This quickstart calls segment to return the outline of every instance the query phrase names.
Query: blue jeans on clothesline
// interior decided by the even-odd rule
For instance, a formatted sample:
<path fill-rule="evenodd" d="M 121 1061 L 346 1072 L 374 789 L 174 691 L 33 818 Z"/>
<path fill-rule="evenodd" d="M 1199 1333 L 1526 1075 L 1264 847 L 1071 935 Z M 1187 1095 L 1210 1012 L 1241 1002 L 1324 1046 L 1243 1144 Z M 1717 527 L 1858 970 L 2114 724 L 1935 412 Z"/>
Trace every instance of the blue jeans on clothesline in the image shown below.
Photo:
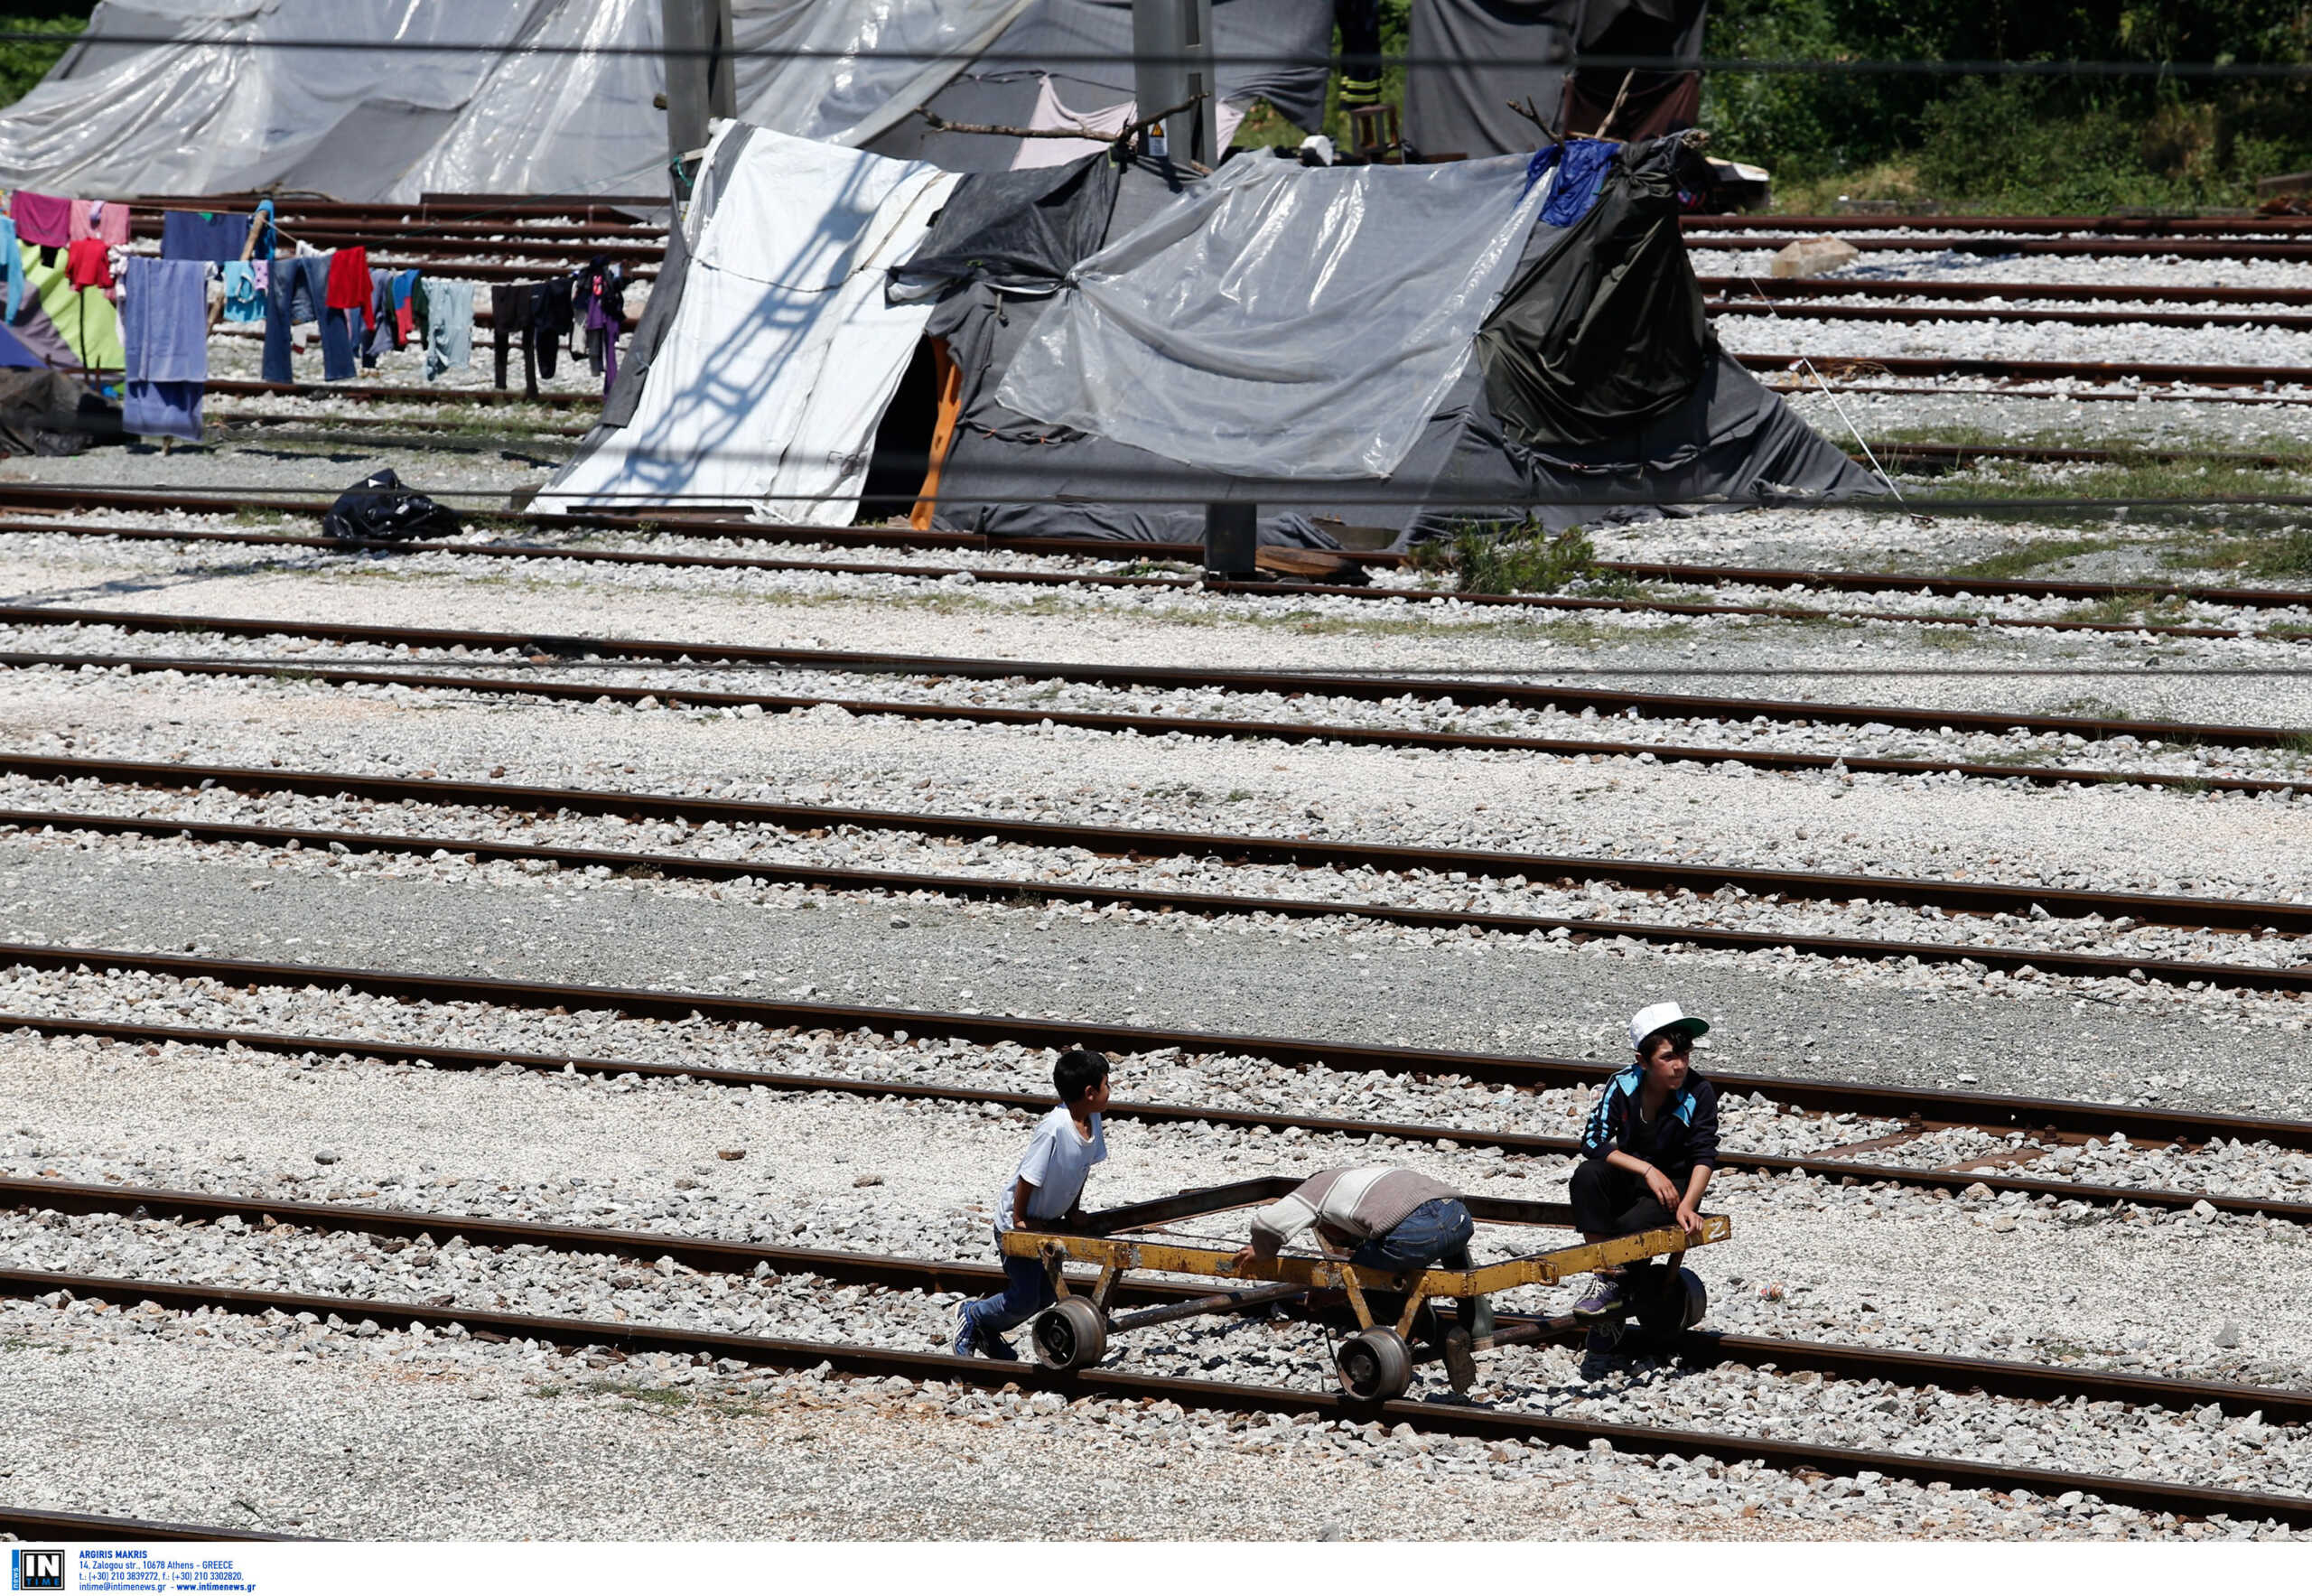
<path fill-rule="evenodd" d="M 278 257 L 272 263 L 267 291 L 262 376 L 266 381 L 287 384 L 294 380 L 291 347 L 293 325 L 307 322 L 319 322 L 324 381 L 344 381 L 355 377 L 355 358 L 348 312 L 327 307 L 327 286 L 330 256 Z"/>

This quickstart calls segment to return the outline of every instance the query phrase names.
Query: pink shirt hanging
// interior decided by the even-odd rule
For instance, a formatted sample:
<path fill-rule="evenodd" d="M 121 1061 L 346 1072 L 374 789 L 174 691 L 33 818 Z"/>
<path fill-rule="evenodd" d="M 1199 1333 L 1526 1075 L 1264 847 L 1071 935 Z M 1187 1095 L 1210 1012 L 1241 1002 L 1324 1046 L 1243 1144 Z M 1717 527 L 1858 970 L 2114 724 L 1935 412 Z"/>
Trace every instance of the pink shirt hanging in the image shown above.
<path fill-rule="evenodd" d="M 94 238 L 114 246 L 127 246 L 130 237 L 130 219 L 127 206 L 116 202 L 80 201 L 70 201 L 69 231 L 71 241 Z"/>

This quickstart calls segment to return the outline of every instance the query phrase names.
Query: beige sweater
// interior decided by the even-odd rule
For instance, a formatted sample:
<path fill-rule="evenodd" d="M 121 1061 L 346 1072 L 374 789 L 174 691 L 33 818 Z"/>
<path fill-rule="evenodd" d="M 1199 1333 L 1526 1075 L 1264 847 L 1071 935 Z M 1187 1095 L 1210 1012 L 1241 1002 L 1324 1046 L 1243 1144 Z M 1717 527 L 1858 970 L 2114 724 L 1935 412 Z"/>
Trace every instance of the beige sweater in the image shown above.
<path fill-rule="evenodd" d="M 1398 1166 L 1365 1166 L 1319 1171 L 1282 1199 L 1255 1214 L 1251 1223 L 1254 1238 L 1279 1248 L 1313 1225 L 1321 1225 L 1329 1235 L 1359 1243 L 1389 1233 L 1415 1209 L 1431 1200 L 1458 1198 L 1460 1194 L 1427 1175 Z"/>

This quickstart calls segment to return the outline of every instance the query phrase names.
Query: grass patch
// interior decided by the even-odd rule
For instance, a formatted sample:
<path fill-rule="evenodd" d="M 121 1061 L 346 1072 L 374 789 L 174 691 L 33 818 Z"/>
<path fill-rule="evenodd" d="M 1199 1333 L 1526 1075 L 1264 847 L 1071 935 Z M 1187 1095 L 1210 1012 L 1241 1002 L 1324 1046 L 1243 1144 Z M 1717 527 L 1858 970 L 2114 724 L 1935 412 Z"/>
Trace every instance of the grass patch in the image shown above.
<path fill-rule="evenodd" d="M 2149 602 L 2142 596 L 2117 593 L 2088 603 L 2074 606 L 2062 612 L 2058 619 L 2099 624 L 2175 625 L 2183 623 L 2187 618 L 2186 602 L 2173 597 Z"/>
<path fill-rule="evenodd" d="M 620 1383 L 607 1382 L 598 1384 L 592 1388 L 595 1395 L 624 1399 L 646 1406 L 671 1412 L 690 1406 L 693 1399 L 690 1391 L 680 1387 L 657 1387 Z"/>
<path fill-rule="evenodd" d="M 2312 577 L 2312 529 L 2292 527 L 2269 537 L 2223 537 L 2164 551 L 2162 564 L 2177 568 L 2226 570 L 2247 575 L 2268 577 Z"/>
<path fill-rule="evenodd" d="M 1458 592 L 1491 594 L 1552 593 L 1597 576 L 1597 555 L 1592 540 L 1577 526 L 1552 537 L 1532 518 L 1518 522 L 1478 522 L 1460 525 L 1444 538 L 1415 546 L 1412 562 L 1416 569 L 1431 575 L 1450 574 Z"/>
<path fill-rule="evenodd" d="M 1945 574 L 1953 577 L 2001 580 L 2020 577 L 2042 567 L 2088 554 L 2101 552 L 2116 546 L 2112 540 L 2097 538 L 2075 538 L 2037 541 L 1947 568 Z"/>

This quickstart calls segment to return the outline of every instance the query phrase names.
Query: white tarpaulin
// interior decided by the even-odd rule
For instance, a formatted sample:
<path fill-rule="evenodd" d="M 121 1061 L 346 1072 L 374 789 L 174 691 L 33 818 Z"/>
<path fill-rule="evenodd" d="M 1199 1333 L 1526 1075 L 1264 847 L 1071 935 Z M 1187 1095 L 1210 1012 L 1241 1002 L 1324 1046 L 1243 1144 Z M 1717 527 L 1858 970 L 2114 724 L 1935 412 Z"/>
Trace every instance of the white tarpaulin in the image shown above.
<path fill-rule="evenodd" d="M 958 178 L 931 166 L 751 129 L 699 236 L 674 322 L 657 351 L 631 422 L 596 439 L 552 481 L 533 508 L 556 514 L 585 502 L 621 506 L 687 500 L 753 504 L 759 518 L 783 523 L 850 522 L 863 486 L 876 430 L 921 335 L 931 304 L 887 304 L 887 269 L 913 254 Z M 718 135 L 717 145 L 743 130 L 734 123 Z"/>
<path fill-rule="evenodd" d="M 1200 466 L 1244 475 L 1311 478 L 1386 477 L 1397 467 L 1469 358 L 1478 327 L 1505 285 L 1548 187 L 1524 191 L 1524 156 L 1433 165 L 1312 168 L 1270 159 L 1239 158 L 1078 266 L 1012 363 L 996 396 L 1001 404 L 1048 425 L 1065 425 Z"/>
<path fill-rule="evenodd" d="M 657 193 L 666 189 L 667 119 L 651 102 L 663 88 L 659 0 L 105 0 L 91 20 L 90 40 L 0 118 L 0 185 L 94 198 L 225 192 L 276 186 L 316 190 L 347 200 L 413 200 L 424 191 L 510 193 Z M 741 119 L 809 137 L 857 145 L 874 138 L 928 98 L 1018 17 L 1030 0 L 733 0 Z M 329 49 L 284 48 L 288 41 L 331 41 Z"/>

